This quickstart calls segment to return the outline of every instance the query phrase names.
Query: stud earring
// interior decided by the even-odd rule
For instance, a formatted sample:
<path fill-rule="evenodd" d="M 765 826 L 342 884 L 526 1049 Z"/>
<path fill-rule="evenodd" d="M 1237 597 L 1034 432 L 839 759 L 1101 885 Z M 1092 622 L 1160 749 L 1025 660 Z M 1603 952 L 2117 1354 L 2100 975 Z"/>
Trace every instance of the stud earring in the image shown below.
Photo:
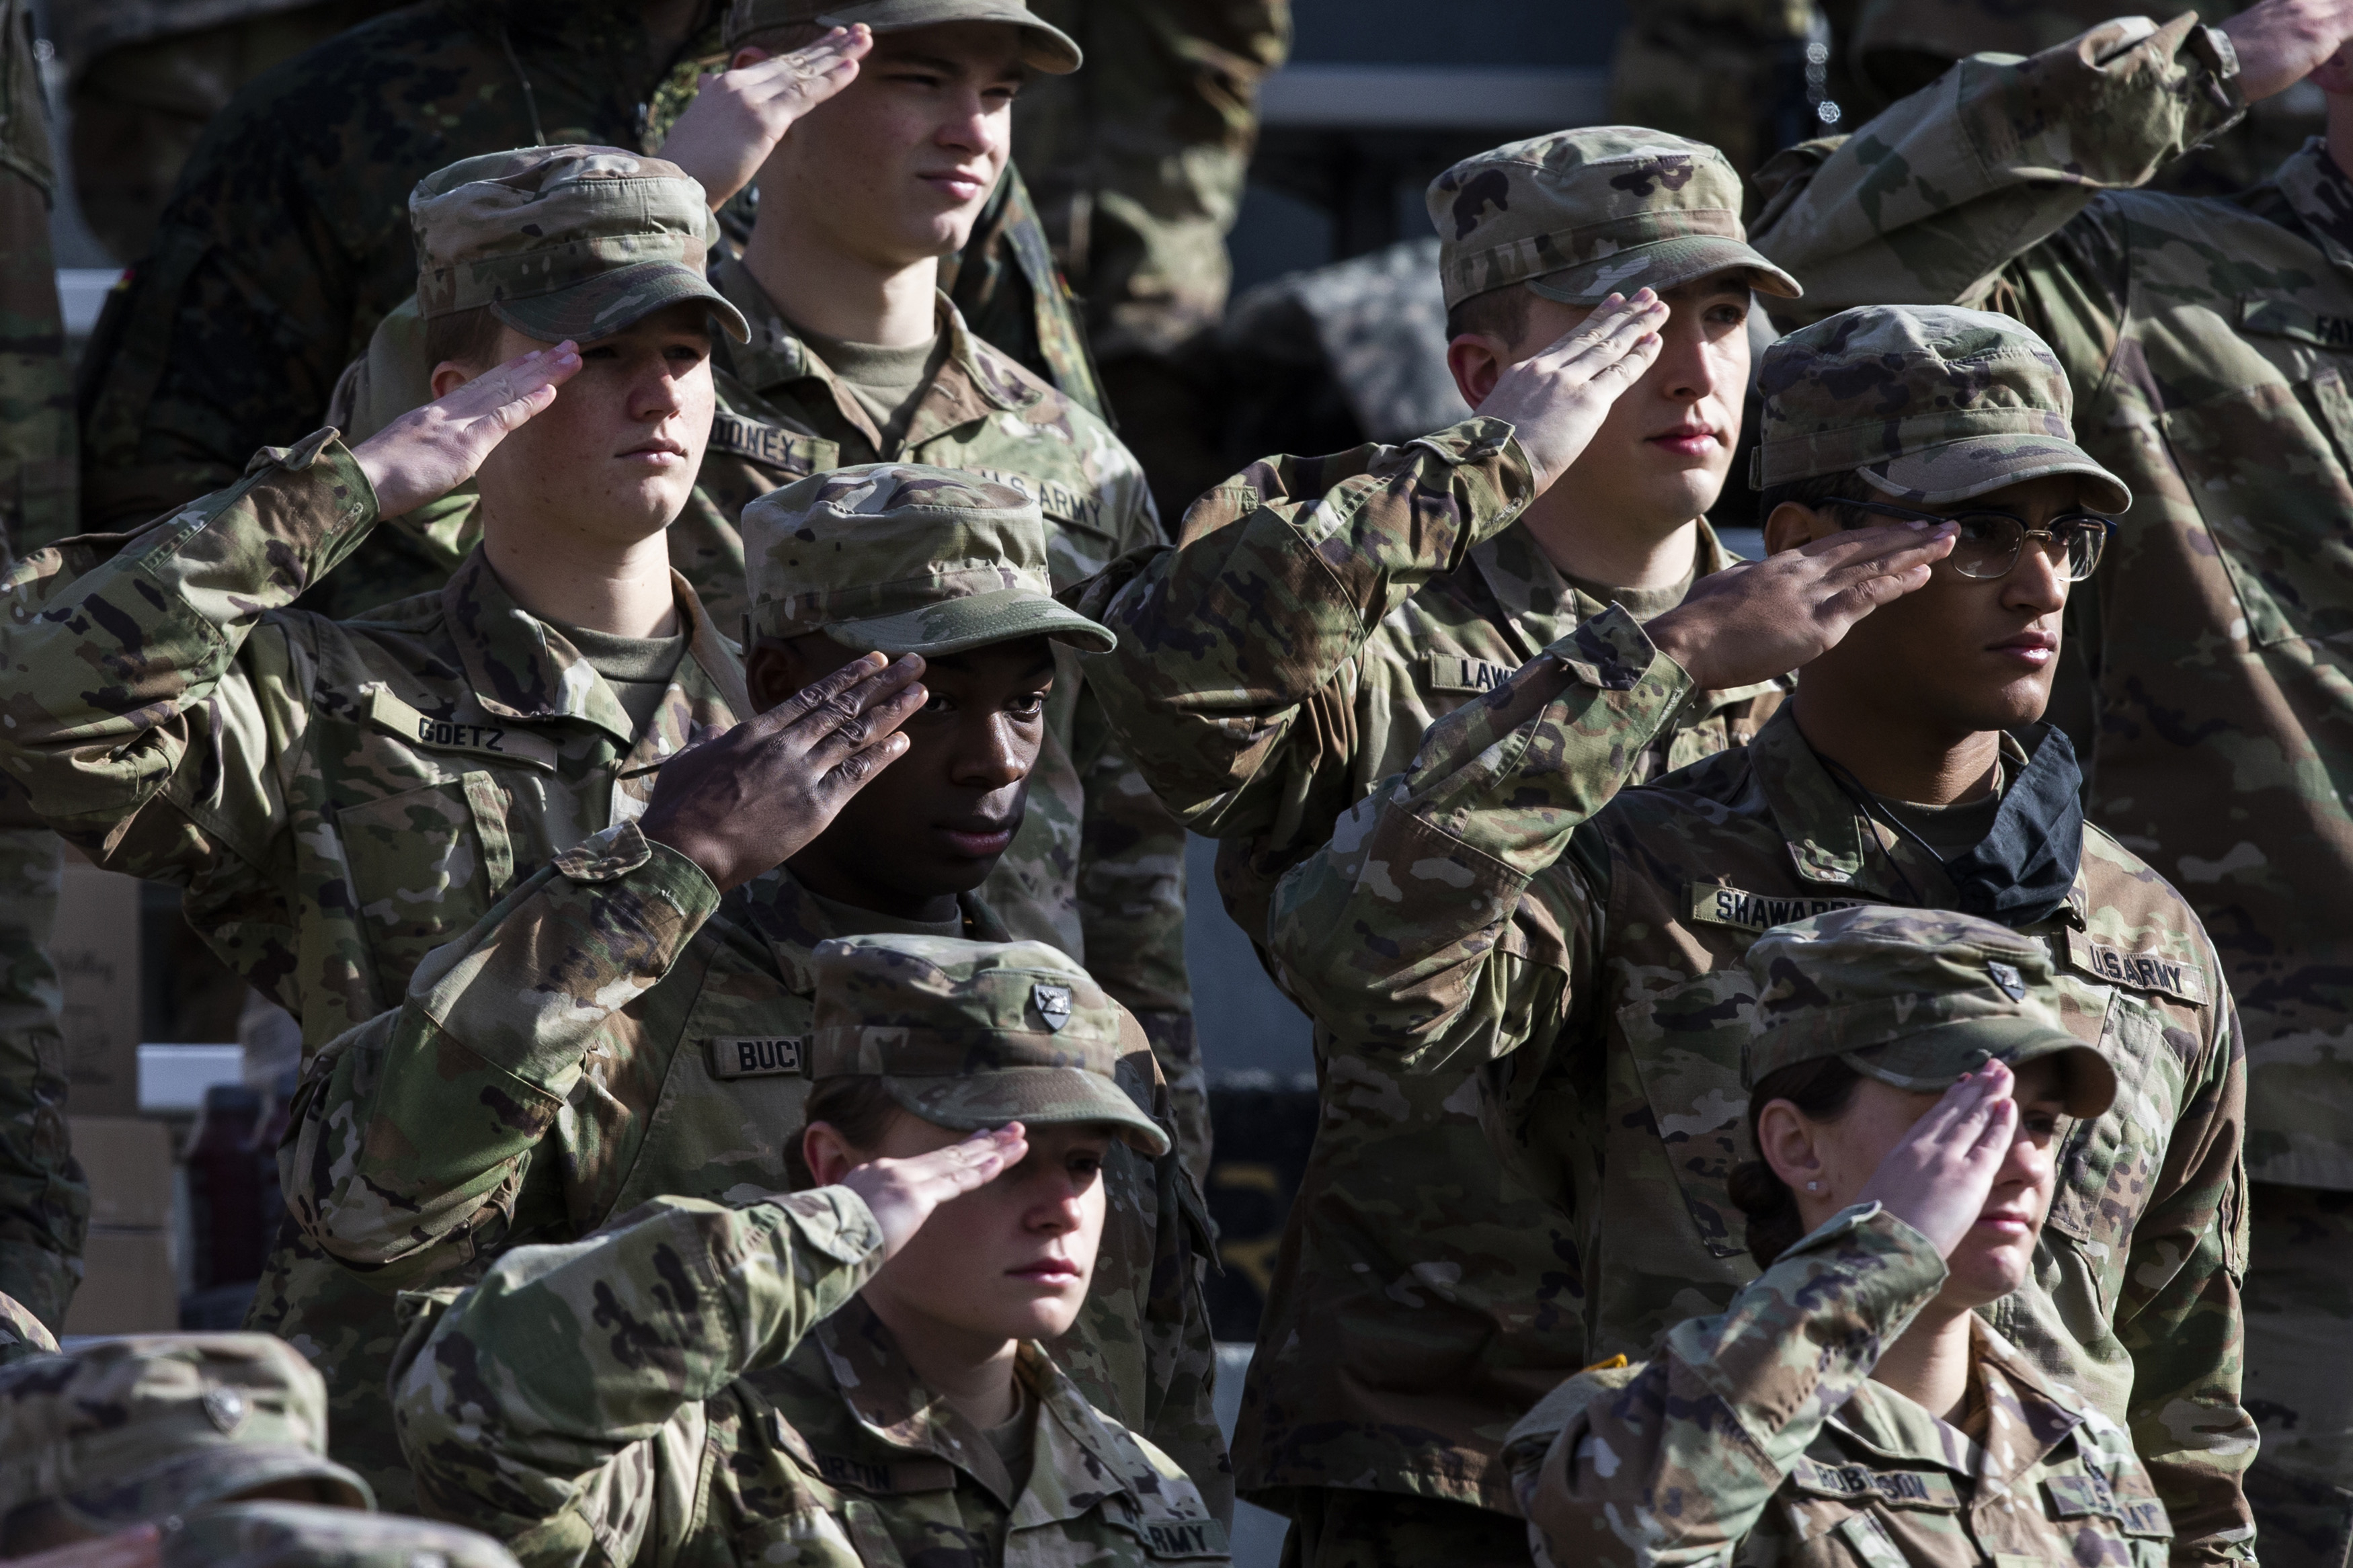
<path fill-rule="evenodd" d="M 1818 1193 L 1820 1189 L 1820 1184 L 1819 1181 L 1808 1181 L 1807 1191 Z"/>

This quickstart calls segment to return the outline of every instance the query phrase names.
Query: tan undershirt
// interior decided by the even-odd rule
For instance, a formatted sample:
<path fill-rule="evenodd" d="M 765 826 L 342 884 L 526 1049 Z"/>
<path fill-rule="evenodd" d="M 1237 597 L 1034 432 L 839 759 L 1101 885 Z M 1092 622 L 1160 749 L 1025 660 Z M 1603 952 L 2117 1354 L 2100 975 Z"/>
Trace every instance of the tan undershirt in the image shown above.
<path fill-rule="evenodd" d="M 921 397 L 934 380 L 946 354 L 946 334 L 942 332 L 926 341 L 904 346 L 876 345 L 836 338 L 794 324 L 794 329 L 809 349 L 839 377 L 871 419 L 883 437 L 881 448 L 885 454 L 895 453 L 902 443 Z"/>

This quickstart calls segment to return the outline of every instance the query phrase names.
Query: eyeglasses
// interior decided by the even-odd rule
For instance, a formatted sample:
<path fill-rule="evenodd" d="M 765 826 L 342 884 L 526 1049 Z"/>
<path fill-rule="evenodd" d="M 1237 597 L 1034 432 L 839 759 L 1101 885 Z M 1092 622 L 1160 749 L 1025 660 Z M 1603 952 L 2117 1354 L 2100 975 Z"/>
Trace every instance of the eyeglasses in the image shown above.
<path fill-rule="evenodd" d="M 1957 524 L 1957 536 L 1947 561 L 1961 574 L 1974 579 L 1997 580 L 2006 576 L 2018 563 L 2027 540 L 2035 540 L 2044 555 L 2068 582 L 2080 582 L 2092 574 L 2116 524 L 2105 518 L 2082 511 L 2060 514 L 2039 528 L 2012 514 L 1991 510 L 1937 514 L 1874 500 L 1840 500 L 1838 506 L 1909 521 Z"/>

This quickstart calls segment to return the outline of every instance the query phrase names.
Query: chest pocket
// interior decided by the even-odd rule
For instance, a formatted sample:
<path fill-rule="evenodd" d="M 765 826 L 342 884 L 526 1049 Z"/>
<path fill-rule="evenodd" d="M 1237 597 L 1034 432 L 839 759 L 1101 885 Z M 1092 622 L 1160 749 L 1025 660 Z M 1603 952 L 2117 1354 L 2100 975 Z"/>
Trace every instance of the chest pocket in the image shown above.
<path fill-rule="evenodd" d="M 2348 482 L 2345 455 L 2353 449 L 2353 398 L 2337 367 L 2327 365 L 2307 380 L 2272 382 L 2239 388 L 2161 415 L 2164 437 L 2224 564 L 2245 620 L 2244 635 L 2256 648 L 2298 640 L 2331 638 L 2353 630 L 2353 542 L 2342 521 L 2353 507 L 2353 482 Z"/>
<path fill-rule="evenodd" d="M 1746 1226 L 1727 1196 L 1726 1184 L 1732 1167 L 1746 1158 L 1746 1095 L 1741 1084 L 1742 1058 L 1754 996 L 1746 970 L 1729 964 L 1644 1002 L 1630 1004 L 1619 1013 L 1620 1027 L 1656 1131 L 1655 1144 L 1669 1164 L 1681 1201 L 1703 1244 L 1718 1258 L 1745 1254 Z"/>
<path fill-rule="evenodd" d="M 2090 985 L 2070 975 L 2068 983 L 2084 1006 L 2095 1006 L 2105 991 L 2100 1049 L 2117 1073 L 2118 1100 L 2107 1113 L 2070 1127 L 2057 1162 L 2057 1182 L 2047 1226 L 2084 1244 L 2099 1273 L 2109 1275 L 2116 1268 L 2157 1180 L 2179 1095 L 2180 1068 L 2168 1038 L 2167 1015 L 2148 998 L 2135 991 Z"/>
<path fill-rule="evenodd" d="M 789 1564 L 796 1568 L 857 1568 L 861 1563 L 895 1563 L 900 1561 L 896 1552 L 864 1559 L 842 1522 L 822 1508 L 805 1508 L 790 1515 L 764 1521 L 737 1532 L 732 1542 L 733 1560 L 744 1564 Z"/>
<path fill-rule="evenodd" d="M 424 954 L 467 931 L 517 879 L 517 847 L 508 830 L 508 794 L 491 773 L 477 770 L 450 781 L 338 809 L 335 821 L 349 875 L 353 916 L 365 935 L 383 1005 L 393 1005 Z"/>

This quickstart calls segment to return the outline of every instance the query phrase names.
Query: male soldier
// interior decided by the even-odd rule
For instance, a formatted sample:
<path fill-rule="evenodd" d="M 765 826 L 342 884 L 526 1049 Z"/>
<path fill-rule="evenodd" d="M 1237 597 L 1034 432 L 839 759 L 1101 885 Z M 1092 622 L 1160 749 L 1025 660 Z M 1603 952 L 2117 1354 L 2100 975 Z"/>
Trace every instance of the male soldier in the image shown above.
<path fill-rule="evenodd" d="M 1430 719 L 1473 699 L 1614 599 L 1642 617 L 1665 609 L 1730 560 L 1700 518 L 1720 491 L 1742 416 L 1750 289 L 1796 290 L 1741 241 L 1736 180 L 1715 150 L 1639 129 L 1603 127 L 1516 143 L 1456 164 L 1430 187 L 1450 313 L 1450 363 L 1464 401 L 1488 416 L 1404 447 L 1258 464 L 1195 505 L 1183 548 L 1124 563 L 1080 601 L 1122 635 L 1115 656 L 1091 661 L 1087 677 L 1165 802 L 1221 846 L 1220 888 L 1241 929 L 1259 938 L 1270 889 L 1377 779 L 1404 766 Z M 1493 1169 L 1467 1084 L 1396 1075 L 1321 1044 L 1322 1123 L 1265 1317 L 1237 1437 L 1239 1487 L 1294 1517 L 1307 1561 L 1350 1541 L 1388 1541 L 1400 1562 L 1467 1552 L 1481 1561 L 1524 1560 L 1525 1547 L 1495 1449 L 1512 1419 L 1579 1364 L 1555 1352 L 1561 1267 L 1539 1202 Z M 1781 696 L 1771 678 L 1699 697 L 1630 763 L 1642 778 L 1747 740 Z M 1611 289 L 1645 284 L 1637 306 L 1620 308 Z M 1538 353 L 1574 328 L 1578 351 Z"/>
<path fill-rule="evenodd" d="M 703 280 L 702 189 L 668 164 L 592 149 L 552 148 L 501 158 L 417 206 L 438 287 L 459 307 L 498 301 L 504 342 L 551 344 L 502 365 L 487 356 L 438 367 L 443 398 L 353 449 L 324 430 L 289 450 L 266 450 L 245 479 L 123 541 L 85 542 L 30 556 L 6 579 L 0 758 L 45 818 L 109 868 L 183 885 L 187 916 L 225 963 L 295 1016 L 311 1047 L 396 1004 L 417 963 L 558 852 L 642 809 L 660 762 L 749 712 L 733 653 L 669 563 L 662 531 L 686 500 L 711 419 L 710 317 L 742 324 Z M 358 545 L 381 515 L 407 511 L 475 474 L 488 516 L 482 542 L 443 590 L 350 624 L 282 608 Z M 304 1296 L 343 1281 L 323 1259 L 301 1286 L 282 1245 L 257 1298 L 257 1327 L 304 1311 L 313 1353 L 332 1353 L 331 1305 Z"/>
<path fill-rule="evenodd" d="M 1047 533 L 1035 501 L 968 474 L 885 464 L 815 476 L 754 503 L 743 519 L 753 558 L 749 689 L 762 717 L 663 767 L 646 815 L 559 857 L 417 971 L 405 1004 L 324 1051 L 297 1103 L 286 1164 L 288 1206 L 322 1268 L 346 1268 L 375 1298 L 364 1332 L 347 1336 L 329 1367 L 344 1456 L 383 1486 L 400 1464 L 383 1405 L 394 1290 L 474 1273 L 512 1245 L 569 1240 L 659 1194 L 718 1197 L 781 1187 L 807 1083 L 812 950 L 826 938 L 885 931 L 1007 941 L 1005 926 L 978 892 L 1014 841 L 1060 679 L 1054 642 L 1104 648 L 1110 635 L 1051 599 Z M 1201 1201 L 1176 1154 L 1148 1162 L 1115 1149 L 1106 1165 L 1114 1214 L 1083 1316 L 1054 1352 L 1091 1400 L 1176 1455 L 1225 1515 L 1232 1494 L 1208 1393 L 1214 1352 L 1194 1255 L 1208 1247 Z M 1166 1107 L 1141 1034 L 1121 1071 L 1140 1102 Z"/>
<path fill-rule="evenodd" d="M 1753 1273 L 1724 1185 L 1742 1150 L 1746 948 L 1758 931 L 1802 914 L 1869 902 L 1961 909 L 2047 942 L 2063 973 L 2068 1026 L 2106 1055 L 2126 1089 L 2109 1113 L 2071 1129 L 2033 1284 L 1989 1310 L 1995 1328 L 2129 1431 L 2173 1518 L 2176 1562 L 2252 1561 L 2252 1529 L 2239 1484 L 2254 1428 L 2238 1403 L 2244 1063 L 2219 960 L 2189 907 L 2127 848 L 2082 822 L 2072 748 L 2043 713 L 2070 583 L 2090 575 L 2112 524 L 2131 496 L 2073 442 L 2070 387 L 2046 346 L 2009 318 L 1945 308 L 1849 311 L 1781 340 L 1764 357 L 1758 478 L 1772 558 L 1704 586 L 1646 628 L 1613 607 L 1430 733 L 1412 769 L 1366 801 L 1282 888 L 1272 924 L 1275 961 L 1323 1024 L 1377 1059 L 1440 1068 L 1447 1083 L 1483 1062 L 1504 1157 L 1557 1206 L 1567 1302 L 1557 1352 L 1569 1366 L 1642 1351 L 1674 1321 L 1718 1310 Z M 1623 794 L 1627 763 L 1697 690 L 1803 665 L 1795 698 L 1749 745 Z M 1920 543 L 1875 582 L 1817 570 L 1862 548 L 1847 526 L 1887 517 Z"/>
<path fill-rule="evenodd" d="M 0 1369 L 0 1558 L 58 1552 L 58 1561 L 322 1568 L 363 1563 L 413 1565 L 427 1558 L 459 1568 L 512 1568 L 513 1559 L 492 1541 L 468 1529 L 380 1516 L 364 1480 L 325 1457 L 326 1402 L 318 1374 L 283 1342 L 259 1333 L 112 1338 L 72 1353 L 41 1355 Z M 142 1524 L 162 1527 L 121 1541 L 127 1552 L 100 1553 L 98 1541 Z M 62 1550 L 91 1542 L 87 1558 Z"/>
<path fill-rule="evenodd" d="M 1069 73 L 1081 63 L 1076 45 L 1011 0 L 869 0 L 844 7 L 808 0 L 734 0 L 725 35 L 738 69 L 757 69 L 770 51 L 807 48 L 830 22 L 863 23 L 874 40 L 849 86 L 793 121 L 759 165 L 760 214 L 740 260 L 722 264 L 715 282 L 754 325 L 752 342 L 723 356 L 754 423 L 721 421 L 702 476 L 706 492 L 748 497 L 776 481 L 761 465 L 783 432 L 803 432 L 815 469 L 880 461 L 919 463 L 973 472 L 1035 497 L 1045 516 L 1054 584 L 1064 588 L 1162 536 L 1141 468 L 1106 426 L 975 334 L 934 284 L 939 258 L 965 246 L 1010 153 L 1011 100 L 1029 72 Z M 1176 1093 L 1187 1156 L 1205 1170 L 1209 1130 L 1183 955 L 1183 835 L 1118 748 L 1102 748 L 1083 770 L 1076 760 L 1097 720 L 1074 663 L 1065 665 L 1021 835 L 987 889 L 991 906 L 1018 935 L 1049 941 L 1080 962 L 1143 1022 Z"/>
<path fill-rule="evenodd" d="M 2268 0 L 2211 29 L 2186 14 L 2160 27 L 2127 17 L 2027 59 L 1971 58 L 1844 141 L 1794 148 L 1772 171 L 1765 243 L 1830 310 L 1875 300 L 1957 301 L 2006 310 L 2039 330 L 2084 395 L 2089 448 L 2142 497 L 2096 592 L 2073 604 L 2090 815 L 2184 889 L 2216 939 L 2247 1022 L 2253 1274 L 2247 1283 L 2247 1398 L 2264 1432 L 2249 1489 L 2261 1512 L 2267 1561 L 2337 1563 L 2353 1542 L 2353 1361 L 2335 1352 L 2353 1315 L 2353 1074 L 2338 1044 L 2353 1023 L 2353 809 L 2337 783 L 2353 766 L 2353 693 L 2328 652 L 2352 616 L 2353 407 L 2342 390 L 2353 366 L 2353 70 L 2334 52 L 2353 31 L 2353 5 Z M 2329 133 L 2291 156 L 2269 183 L 2224 200 L 2163 196 L 2131 189 L 2264 100 L 2306 79 L 2327 93 Z"/>
<path fill-rule="evenodd" d="M 147 250 L 110 300 L 79 371 L 86 527 L 127 527 L 235 480 L 252 449 L 318 425 L 340 372 L 364 351 L 376 323 L 415 289 L 416 268 L 399 232 L 403 196 L 422 178 L 460 158 L 522 146 L 586 143 L 658 153 L 692 100 L 719 40 L 714 6 L 702 0 L 480 0 L 480 5 L 409 6 L 338 37 L 247 85 L 203 133 Z M 1097 396 L 1079 331 L 1018 177 L 1008 174 L 979 227 L 985 242 L 957 275 L 955 295 L 979 331 L 1022 352 L 1066 394 L 1092 405 Z M 691 167 L 717 200 L 729 194 L 706 166 Z"/>
<path fill-rule="evenodd" d="M 1168 1456 L 1092 1404 L 1039 1344 L 1077 1312 L 1111 1200 L 1099 1175 L 1113 1147 L 1166 1152 L 1169 1137 L 1115 1079 L 1134 1024 L 1084 972 L 1046 945 L 893 933 L 826 942 L 808 955 L 814 990 L 801 1048 L 813 1086 L 799 1143 L 820 1185 L 788 1196 L 756 1185 L 722 1201 L 657 1198 L 583 1242 L 510 1251 L 474 1289 L 413 1295 L 393 1387 L 403 1443 L 434 1511 L 510 1537 L 533 1566 L 607 1562 L 864 1563 L 973 1568 L 990 1563 L 1226 1562 L 1225 1534 L 1194 1483 Z"/>
<path fill-rule="evenodd" d="M 0 784 L 0 1293 L 15 1297 L 52 1328 L 59 1327 L 79 1279 L 90 1205 L 89 1190 L 70 1152 L 64 1107 L 67 1089 L 58 978 L 47 954 L 60 887 L 62 847 L 56 836 L 29 815 L 20 792 Z M 48 210 L 55 180 L 29 11 L 21 0 L 0 0 L 0 563 L 74 531 L 73 433 L 63 333 L 48 237 Z"/>

